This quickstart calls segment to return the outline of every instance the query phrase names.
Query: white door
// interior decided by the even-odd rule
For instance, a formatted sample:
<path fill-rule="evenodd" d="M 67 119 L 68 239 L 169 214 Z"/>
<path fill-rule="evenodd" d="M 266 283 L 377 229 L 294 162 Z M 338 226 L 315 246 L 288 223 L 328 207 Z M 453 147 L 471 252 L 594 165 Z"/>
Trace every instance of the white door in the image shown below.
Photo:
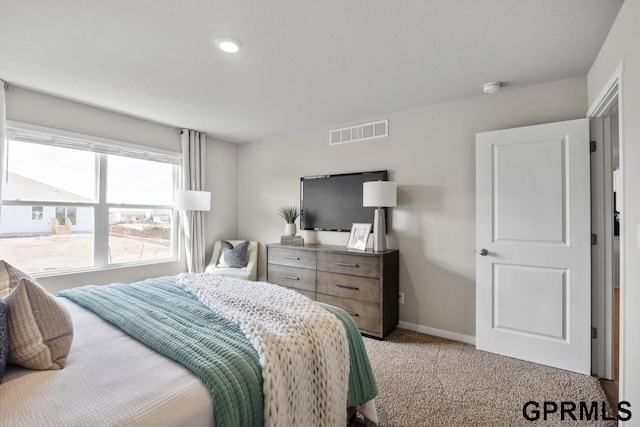
<path fill-rule="evenodd" d="M 590 375 L 591 327 L 591 302 L 590 172 L 589 125 L 587 118 L 569 121 L 476 134 L 476 344 L 479 349 Z"/>

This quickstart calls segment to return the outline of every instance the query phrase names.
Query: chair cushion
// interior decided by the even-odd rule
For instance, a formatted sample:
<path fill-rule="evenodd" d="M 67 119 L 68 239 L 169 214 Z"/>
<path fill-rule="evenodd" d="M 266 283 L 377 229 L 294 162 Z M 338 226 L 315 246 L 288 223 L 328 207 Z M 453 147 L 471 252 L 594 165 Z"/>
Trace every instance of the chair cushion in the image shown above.
<path fill-rule="evenodd" d="M 247 266 L 246 256 L 249 244 L 249 241 L 244 241 L 238 244 L 234 247 L 231 243 L 223 240 L 221 243 L 220 257 L 217 264 L 217 268 L 243 268 Z"/>
<path fill-rule="evenodd" d="M 27 275 L 4 261 L 0 261 L 0 294 L 7 306 L 8 341 L 9 345 L 8 362 L 31 369 L 43 370 L 52 369 L 62 369 L 66 364 L 66 358 L 70 351 L 73 334 L 73 325 L 67 309 L 56 301 L 55 297 L 51 295 L 31 278 Z"/>
<path fill-rule="evenodd" d="M 8 332 L 7 327 L 6 308 L 6 304 L 4 300 L 0 299 L 0 382 L 1 384 L 8 361 Z"/>

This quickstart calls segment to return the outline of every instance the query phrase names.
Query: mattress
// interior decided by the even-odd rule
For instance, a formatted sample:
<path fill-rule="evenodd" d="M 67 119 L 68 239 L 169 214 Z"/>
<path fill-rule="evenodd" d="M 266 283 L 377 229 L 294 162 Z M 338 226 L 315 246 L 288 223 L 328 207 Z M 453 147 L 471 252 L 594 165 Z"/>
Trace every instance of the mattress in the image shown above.
<path fill-rule="evenodd" d="M 74 339 L 67 365 L 63 370 L 33 371 L 10 365 L 0 386 L 0 426 L 89 426 L 106 425 L 167 426 L 214 426 L 214 409 L 210 394 L 198 379 L 184 366 L 156 352 L 94 314 L 65 298 L 57 299 L 70 310 L 74 326 Z"/>

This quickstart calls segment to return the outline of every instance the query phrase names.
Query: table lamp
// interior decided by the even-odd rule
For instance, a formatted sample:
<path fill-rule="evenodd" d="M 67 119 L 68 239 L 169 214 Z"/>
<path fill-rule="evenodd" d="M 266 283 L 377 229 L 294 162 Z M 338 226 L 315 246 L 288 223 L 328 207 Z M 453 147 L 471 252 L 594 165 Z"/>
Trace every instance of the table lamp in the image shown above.
<path fill-rule="evenodd" d="M 363 207 L 376 207 L 374 216 L 373 237 L 373 251 L 382 251 L 386 250 L 386 229 L 385 212 L 384 207 L 395 207 L 397 204 L 397 187 L 394 182 L 386 181 L 372 181 L 363 183 Z"/>
<path fill-rule="evenodd" d="M 211 201 L 211 193 L 207 191 L 181 190 L 176 190 L 175 195 L 175 204 L 176 208 L 182 211 L 210 211 Z"/>

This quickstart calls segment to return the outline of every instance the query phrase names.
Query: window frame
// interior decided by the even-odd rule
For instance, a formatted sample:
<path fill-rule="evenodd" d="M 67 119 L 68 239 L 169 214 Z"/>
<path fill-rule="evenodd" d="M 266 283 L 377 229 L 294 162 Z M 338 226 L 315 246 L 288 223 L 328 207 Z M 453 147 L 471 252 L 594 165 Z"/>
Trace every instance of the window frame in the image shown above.
<path fill-rule="evenodd" d="M 89 135 L 20 122 L 7 120 L 6 125 L 7 130 L 6 141 L 10 143 L 13 140 L 29 143 L 56 146 L 63 148 L 84 150 L 94 153 L 95 161 L 96 202 L 52 202 L 37 200 L 0 200 L 0 206 L 21 206 L 88 207 L 93 208 L 93 265 L 88 267 L 74 267 L 44 270 L 28 273 L 35 277 L 46 277 L 66 274 L 96 271 L 114 268 L 129 267 L 181 261 L 181 240 L 179 212 L 173 204 L 167 205 L 117 203 L 106 203 L 107 189 L 108 155 L 117 155 L 144 160 L 173 164 L 172 201 L 180 181 L 182 154 L 158 148 L 145 146 Z M 109 239 L 110 235 L 109 212 L 112 208 L 169 210 L 172 212 L 170 256 L 148 260 L 113 263 L 109 261 Z M 13 134 L 21 132 L 37 135 L 32 141 L 24 137 L 16 138 Z"/>
<path fill-rule="evenodd" d="M 32 221 L 43 221 L 44 219 L 44 206 L 38 205 L 32 205 L 32 209 L 31 218 Z M 34 214 L 36 213 L 40 213 L 39 218 L 34 218 Z M 34 210 L 34 208 L 40 208 L 38 211 Z"/>

